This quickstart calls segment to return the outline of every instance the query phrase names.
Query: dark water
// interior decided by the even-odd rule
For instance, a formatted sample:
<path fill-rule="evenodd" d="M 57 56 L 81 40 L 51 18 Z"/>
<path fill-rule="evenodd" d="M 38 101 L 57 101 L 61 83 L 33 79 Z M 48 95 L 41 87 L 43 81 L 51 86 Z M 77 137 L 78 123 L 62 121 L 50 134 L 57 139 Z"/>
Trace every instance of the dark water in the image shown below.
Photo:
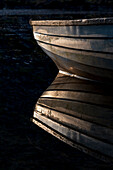
<path fill-rule="evenodd" d="M 111 166 L 78 151 L 63 143 L 57 139 L 30 122 L 30 118 L 32 117 L 34 107 L 37 100 L 42 93 L 49 85 L 53 80 L 57 74 L 57 70 L 54 64 L 41 50 L 37 45 L 33 38 L 31 25 L 30 27 L 29 22 L 29 18 L 20 16 L 18 17 L 15 16 L 11 17 L 6 16 L 0 18 L 0 74 L 1 72 L 0 81 L 0 93 L 1 97 L 0 106 L 0 170 L 18 170 L 22 169 L 27 170 L 40 170 L 45 169 L 49 170 L 60 169 L 100 169 L 111 168 Z"/>

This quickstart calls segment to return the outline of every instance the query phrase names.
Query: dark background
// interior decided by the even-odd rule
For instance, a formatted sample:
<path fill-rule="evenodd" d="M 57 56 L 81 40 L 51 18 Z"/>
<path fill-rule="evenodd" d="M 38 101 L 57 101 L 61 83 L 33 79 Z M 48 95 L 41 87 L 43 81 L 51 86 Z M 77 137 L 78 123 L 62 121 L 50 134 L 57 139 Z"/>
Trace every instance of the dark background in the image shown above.
<path fill-rule="evenodd" d="M 52 9 L 56 8 L 57 9 L 63 8 L 68 9 L 82 10 L 102 10 L 100 11 L 106 10 L 111 11 L 113 8 L 113 0 L 0 0 L 0 9 L 31 9 Z"/>

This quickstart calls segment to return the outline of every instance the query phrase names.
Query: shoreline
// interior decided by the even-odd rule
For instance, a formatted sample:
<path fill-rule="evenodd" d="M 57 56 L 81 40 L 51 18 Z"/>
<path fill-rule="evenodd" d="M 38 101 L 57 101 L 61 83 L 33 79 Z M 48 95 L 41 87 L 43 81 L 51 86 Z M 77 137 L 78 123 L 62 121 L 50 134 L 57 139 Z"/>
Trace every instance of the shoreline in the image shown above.
<path fill-rule="evenodd" d="M 113 12 L 109 12 L 105 11 L 104 12 L 94 11 L 80 11 L 80 12 L 72 10 L 66 10 L 62 9 L 64 10 L 54 9 L 2 9 L 4 10 L 0 10 L 0 16 L 10 16 L 19 15 L 17 16 L 24 15 L 28 15 L 26 16 L 31 15 L 54 15 L 52 14 L 57 15 L 63 15 L 61 14 L 67 15 L 65 14 L 70 15 L 93 15 L 95 14 L 100 15 L 98 14 L 102 15 L 104 14 L 105 15 L 113 15 Z"/>

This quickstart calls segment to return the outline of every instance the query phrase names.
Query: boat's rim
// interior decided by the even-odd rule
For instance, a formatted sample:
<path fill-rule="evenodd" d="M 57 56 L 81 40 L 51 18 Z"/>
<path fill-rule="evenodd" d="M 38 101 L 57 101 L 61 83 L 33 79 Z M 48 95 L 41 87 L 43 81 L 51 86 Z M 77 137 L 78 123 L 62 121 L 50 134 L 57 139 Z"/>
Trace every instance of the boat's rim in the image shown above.
<path fill-rule="evenodd" d="M 105 18 L 98 18 L 84 19 L 68 20 L 30 20 L 30 24 L 34 26 L 72 26 L 76 25 L 74 26 L 79 25 L 100 25 L 109 24 L 113 24 L 113 17 L 109 17 L 109 18 L 107 17 L 103 17 Z"/>

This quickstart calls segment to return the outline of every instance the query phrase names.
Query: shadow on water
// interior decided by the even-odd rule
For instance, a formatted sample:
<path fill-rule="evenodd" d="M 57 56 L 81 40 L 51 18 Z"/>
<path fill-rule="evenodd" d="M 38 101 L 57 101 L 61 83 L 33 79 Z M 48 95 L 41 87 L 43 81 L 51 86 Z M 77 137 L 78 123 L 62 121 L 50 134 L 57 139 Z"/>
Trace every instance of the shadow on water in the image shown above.
<path fill-rule="evenodd" d="M 0 169 L 9 169 L 13 170 L 18 169 L 56 169 L 94 169 L 109 166 L 93 158 L 73 149 L 55 138 L 36 126 L 29 121 L 32 116 L 35 104 L 37 100 L 42 93 L 51 83 L 57 74 L 57 70 L 54 64 L 41 50 L 37 45 L 33 37 L 32 32 L 32 28 L 28 25 L 29 18 L 25 17 L 5 17 L 1 19 L 1 24 L 0 29 L 1 33 L 0 40 L 0 74 L 1 72 L 0 81 L 1 86 L 0 91 L 1 94 L 0 109 Z"/>

